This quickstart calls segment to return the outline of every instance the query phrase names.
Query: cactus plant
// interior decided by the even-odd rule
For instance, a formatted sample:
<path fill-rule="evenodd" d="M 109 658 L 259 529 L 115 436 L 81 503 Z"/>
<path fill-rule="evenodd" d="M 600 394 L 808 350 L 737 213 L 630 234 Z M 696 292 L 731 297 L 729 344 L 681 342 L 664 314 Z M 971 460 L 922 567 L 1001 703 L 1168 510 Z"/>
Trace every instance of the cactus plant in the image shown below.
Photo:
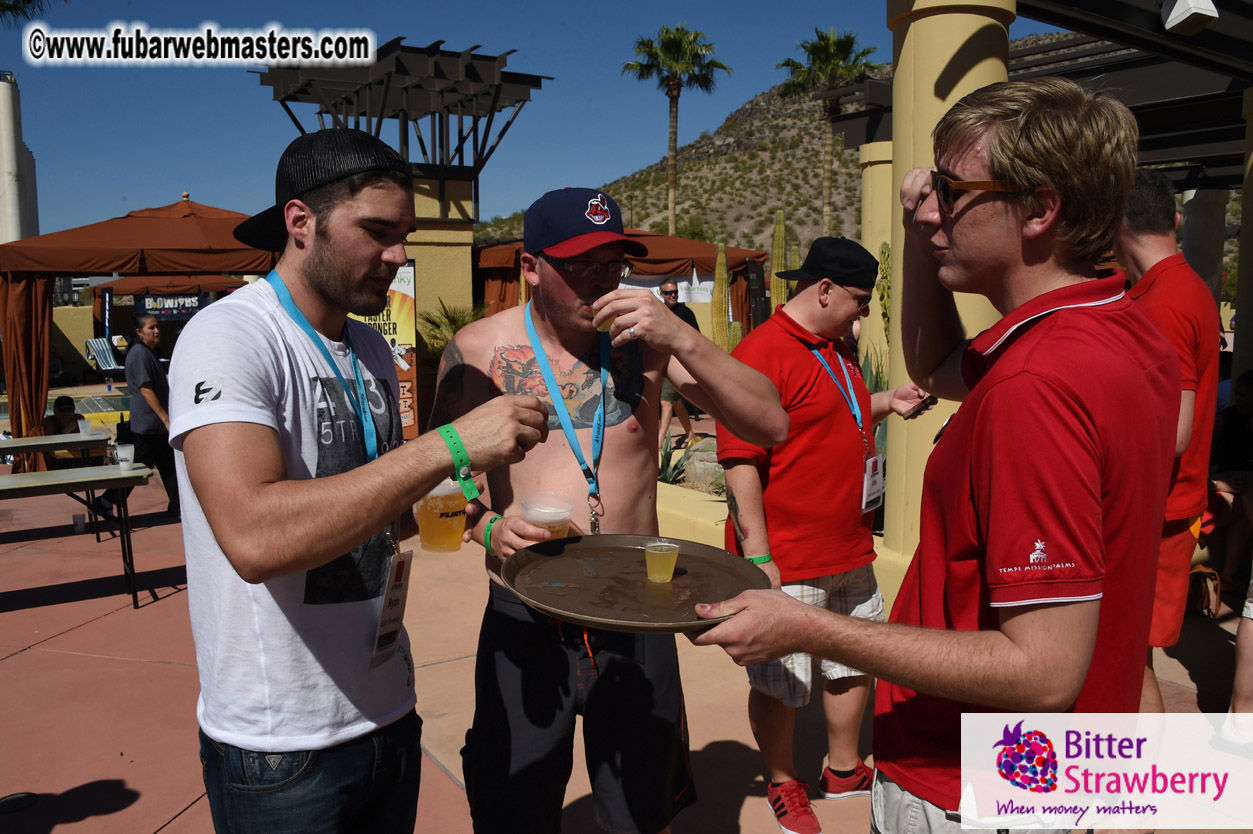
<path fill-rule="evenodd" d="M 714 281 L 711 300 L 712 334 L 713 341 L 722 349 L 728 353 L 731 349 L 729 337 L 730 309 L 730 276 L 727 264 L 725 243 L 717 243 Z"/>
<path fill-rule="evenodd" d="M 777 276 L 783 270 L 779 268 L 784 265 L 785 253 L 785 232 L 784 213 L 781 209 L 776 211 L 771 256 L 771 267 L 770 294 L 772 306 L 782 305 L 788 300 L 789 287 L 787 281 Z"/>
<path fill-rule="evenodd" d="M 729 343 L 729 350 L 733 351 L 741 341 L 743 337 L 743 328 L 740 321 L 732 321 L 729 325 L 729 333 L 728 337 Z"/>
<path fill-rule="evenodd" d="M 796 243 L 789 248 L 788 269 L 792 270 L 799 269 L 801 265 L 801 262 L 799 252 L 799 247 Z"/>

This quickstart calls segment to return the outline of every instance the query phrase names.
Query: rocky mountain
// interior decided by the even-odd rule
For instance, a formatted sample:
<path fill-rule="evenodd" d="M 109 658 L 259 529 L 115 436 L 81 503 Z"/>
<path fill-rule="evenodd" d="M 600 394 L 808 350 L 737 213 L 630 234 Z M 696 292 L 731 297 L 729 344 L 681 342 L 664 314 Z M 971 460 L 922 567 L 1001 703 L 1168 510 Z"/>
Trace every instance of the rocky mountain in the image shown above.
<path fill-rule="evenodd" d="M 770 252 L 776 209 L 784 210 L 788 250 L 798 244 L 802 255 L 821 230 L 821 172 L 822 144 L 826 128 L 819 104 L 811 99 L 781 99 L 778 86 L 764 91 L 736 110 L 717 129 L 678 149 L 677 225 L 679 235 Z M 655 164 L 601 186 L 618 200 L 629 226 L 666 232 L 667 207 L 665 142 L 658 142 L 661 157 Z M 858 237 L 860 229 L 860 174 L 857 149 L 845 149 L 837 135 L 832 196 L 834 234 Z M 1059 67 L 1069 62 L 1072 34 L 1060 32 L 1020 38 L 1010 42 L 1011 66 L 1015 51 L 1058 44 L 1052 55 Z M 475 238 L 482 242 L 521 238 L 523 212 L 477 224 Z M 1225 295 L 1233 299 L 1236 268 L 1236 241 L 1234 235 L 1225 242 L 1224 265 L 1232 286 Z M 1227 222 L 1234 229 L 1240 221 L 1239 190 L 1231 191 Z"/>
<path fill-rule="evenodd" d="M 756 96 L 731 114 L 714 133 L 705 132 L 694 142 L 678 148 L 677 222 L 680 235 L 770 251 L 775 210 L 784 209 L 789 247 L 799 243 L 802 253 L 821 232 L 821 157 L 825 125 L 818 102 L 780 98 L 777 86 Z M 648 230 L 656 222 L 664 233 L 667 214 L 666 164 L 664 154 L 657 163 L 602 186 L 620 203 L 627 225 Z M 856 236 L 860 225 L 860 175 L 856 150 L 845 150 L 837 136 L 833 186 L 833 233 Z M 517 213 L 478 224 L 475 237 L 485 240 L 521 237 L 523 213 Z"/>

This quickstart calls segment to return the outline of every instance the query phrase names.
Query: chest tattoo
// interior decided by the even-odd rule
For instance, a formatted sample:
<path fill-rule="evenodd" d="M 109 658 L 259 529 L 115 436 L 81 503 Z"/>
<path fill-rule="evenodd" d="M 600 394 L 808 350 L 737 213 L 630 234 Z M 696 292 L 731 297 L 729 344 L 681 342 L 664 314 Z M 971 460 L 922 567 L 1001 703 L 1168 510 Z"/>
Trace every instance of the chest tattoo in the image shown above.
<path fill-rule="evenodd" d="M 566 408 L 576 429 L 591 428 L 601 400 L 600 367 L 598 363 L 599 350 L 595 348 L 567 365 L 555 361 L 551 367 L 563 403 L 553 405 L 534 353 L 529 344 L 497 346 L 493 352 L 490 368 L 491 380 L 503 393 L 535 396 L 549 405 L 549 428 L 560 430 L 560 422 L 554 408 Z M 645 381 L 642 358 L 638 348 L 628 345 L 624 350 L 611 349 L 605 419 L 606 426 L 618 425 L 628 419 L 641 402 Z"/>

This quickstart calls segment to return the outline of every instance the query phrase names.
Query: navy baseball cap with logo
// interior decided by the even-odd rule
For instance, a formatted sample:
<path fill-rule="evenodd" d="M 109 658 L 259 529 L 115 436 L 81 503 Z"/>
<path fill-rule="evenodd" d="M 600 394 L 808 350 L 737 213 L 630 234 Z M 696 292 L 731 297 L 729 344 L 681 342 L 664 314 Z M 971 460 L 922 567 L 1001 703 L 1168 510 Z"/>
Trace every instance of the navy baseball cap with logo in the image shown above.
<path fill-rule="evenodd" d="M 583 188 L 566 188 L 546 193 L 528 208 L 524 221 L 524 248 L 527 253 L 536 254 L 543 252 L 557 258 L 571 258 L 607 243 L 622 242 L 628 255 L 643 257 L 647 255 L 647 247 L 638 240 L 625 236 L 620 211 L 615 201 L 598 190 Z"/>

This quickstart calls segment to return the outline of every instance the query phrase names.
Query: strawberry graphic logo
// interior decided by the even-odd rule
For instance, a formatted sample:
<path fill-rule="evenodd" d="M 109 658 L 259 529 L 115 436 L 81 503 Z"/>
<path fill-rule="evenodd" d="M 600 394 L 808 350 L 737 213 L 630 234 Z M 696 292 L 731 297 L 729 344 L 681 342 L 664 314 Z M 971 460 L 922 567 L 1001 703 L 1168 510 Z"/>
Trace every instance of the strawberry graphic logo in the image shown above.
<path fill-rule="evenodd" d="M 597 196 L 589 201 L 587 210 L 585 214 L 595 225 L 602 225 L 610 220 L 611 215 L 606 199 L 602 194 L 598 194 Z"/>
<path fill-rule="evenodd" d="M 1022 728 L 1024 722 L 1020 721 L 1012 730 L 1006 724 L 1002 739 L 992 746 L 1001 748 L 996 761 L 998 771 L 1001 777 L 1023 790 L 1036 793 L 1048 793 L 1057 789 L 1057 759 L 1053 743 L 1043 732 L 1033 730 L 1023 733 Z"/>

